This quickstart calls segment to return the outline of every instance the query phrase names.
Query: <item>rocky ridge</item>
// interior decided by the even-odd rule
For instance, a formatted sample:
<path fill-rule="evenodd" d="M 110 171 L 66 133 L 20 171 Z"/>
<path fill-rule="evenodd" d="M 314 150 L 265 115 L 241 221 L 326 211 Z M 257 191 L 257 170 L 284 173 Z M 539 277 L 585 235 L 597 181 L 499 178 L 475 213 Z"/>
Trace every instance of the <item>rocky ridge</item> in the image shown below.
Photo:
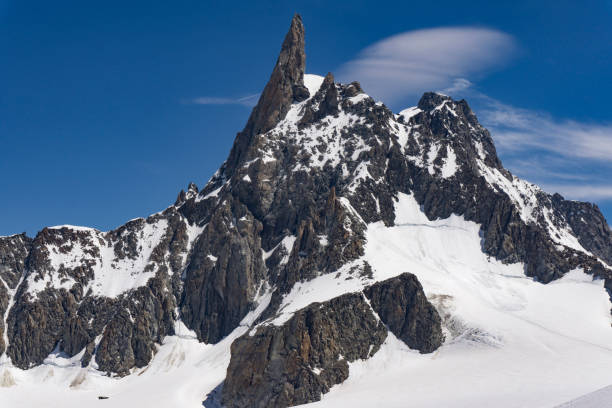
<path fill-rule="evenodd" d="M 387 328 L 409 346 L 430 353 L 441 343 L 441 333 L 420 328 L 440 325 L 422 290 L 415 289 L 413 278 L 403 277 L 392 286 L 374 283 L 364 250 L 368 225 L 381 222 L 390 227 L 396 223 L 395 203 L 400 192 L 414 197 L 430 220 L 457 215 L 481 225 L 482 251 L 504 263 L 523 263 L 526 275 L 546 284 L 578 267 L 603 280 L 612 296 L 612 233 L 596 205 L 565 200 L 559 194 L 551 195 L 507 172 L 497 156 L 490 133 L 480 125 L 467 103 L 436 93 L 426 93 L 416 106 L 396 114 L 364 93 L 359 83 L 338 84 L 331 73 L 323 77 L 305 74 L 304 29 L 299 15 L 292 22 L 271 76 L 243 131 L 239 133 L 227 160 L 201 191 L 193 184 L 180 193 L 174 205 L 145 219 L 136 219 L 110 232 L 71 226 L 45 228 L 33 238 L 22 235 L 0 238 L 0 354 L 3 360 L 23 369 L 42 364 L 51 353 L 79 356 L 80 364 L 120 377 L 148 364 L 164 337 L 173 334 L 179 320 L 196 333 L 201 342 L 216 343 L 232 332 L 266 293 L 271 301 L 256 321 L 252 338 L 244 336 L 234 344 L 223 401 L 230 407 L 273 395 L 280 407 L 311 400 L 347 377 L 346 363 L 337 366 L 339 352 L 349 359 L 367 358 L 359 344 L 377 347 L 384 339 Z M 296 311 L 283 326 L 272 325 L 296 285 L 326 274 L 341 274 L 343 279 L 351 279 L 366 296 L 351 294 L 325 301 L 321 310 L 310 306 Z M 249 356 L 274 338 L 283 358 L 266 360 L 251 369 L 261 375 L 259 386 L 244 394 L 245 379 L 232 374 Z M 318 344 L 307 356 L 292 354 L 293 332 L 332 338 L 334 344 Z M 334 336 L 336 330 L 352 333 L 336 313 L 365 326 L 364 338 L 354 338 L 353 350 Z M 307 367 L 331 367 L 323 376 L 308 374 L 308 384 L 296 384 L 296 374 Z M 270 361 L 282 362 L 281 367 L 270 368 Z"/>

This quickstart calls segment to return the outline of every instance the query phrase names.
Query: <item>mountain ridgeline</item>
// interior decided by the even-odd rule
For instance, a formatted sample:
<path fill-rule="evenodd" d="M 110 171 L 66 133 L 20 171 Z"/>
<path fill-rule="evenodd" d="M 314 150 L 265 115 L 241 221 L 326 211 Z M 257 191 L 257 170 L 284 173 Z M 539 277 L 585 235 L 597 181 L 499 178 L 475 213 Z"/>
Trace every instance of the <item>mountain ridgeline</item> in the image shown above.
<path fill-rule="evenodd" d="M 499 262 L 524 264 L 524 274 L 546 285 L 578 267 L 603 282 L 612 297 L 612 233 L 599 209 L 593 204 L 564 200 L 514 176 L 502 166 L 489 131 L 482 127 L 465 100 L 457 101 L 438 93 L 425 93 L 416 106 L 396 114 L 367 95 L 358 83 L 337 84 L 331 72 L 324 77 L 305 74 L 304 30 L 300 16 L 294 16 L 270 78 L 244 129 L 237 136 L 228 158 L 201 191 L 193 184 L 180 193 L 175 203 L 160 213 L 131 221 L 111 232 L 68 226 L 45 228 L 32 239 L 23 234 L 0 239 L 0 356 L 22 370 L 39 365 L 52 353 L 79 357 L 80 365 L 121 377 L 148 365 L 165 336 L 175 334 L 179 323 L 196 333 L 200 342 L 217 343 L 241 326 L 247 330 L 231 345 L 231 359 L 218 402 L 228 407 L 292 406 L 319 400 L 332 387 L 349 377 L 348 363 L 373 356 L 390 333 L 422 354 L 433 352 L 444 342 L 443 321 L 412 271 L 378 282 L 365 254 L 369 226 L 379 222 L 389 227 L 396 225 L 399 193 L 413 197 L 429 220 L 460 216 L 479 225 L 483 252 Z M 300 284 L 325 275 L 352 280 L 355 290 L 287 312 L 288 297 Z"/>

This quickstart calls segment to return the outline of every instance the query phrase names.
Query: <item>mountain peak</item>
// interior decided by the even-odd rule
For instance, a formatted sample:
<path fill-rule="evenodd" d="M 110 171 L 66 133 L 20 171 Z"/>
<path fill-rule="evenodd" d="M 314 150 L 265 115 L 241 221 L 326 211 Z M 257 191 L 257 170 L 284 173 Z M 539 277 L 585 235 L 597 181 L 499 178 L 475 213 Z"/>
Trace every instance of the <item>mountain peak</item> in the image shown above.
<path fill-rule="evenodd" d="M 308 89 L 304 84 L 304 75 L 306 59 L 305 52 L 305 33 L 303 23 L 300 15 L 296 13 L 292 19 L 289 29 L 282 44 L 280 53 L 269 80 L 264 89 L 257 104 L 254 108 L 244 129 L 237 137 L 228 162 L 230 170 L 238 162 L 246 150 L 253 136 L 266 132 L 273 128 L 285 117 L 293 102 L 303 101 L 310 96 Z"/>
<path fill-rule="evenodd" d="M 304 27 L 300 15 L 295 14 L 282 44 L 280 53 L 270 78 L 261 95 L 257 105 L 253 111 L 244 131 L 250 131 L 256 134 L 268 131 L 284 118 L 291 104 L 295 101 L 300 101 L 309 97 L 308 89 L 304 86 L 305 56 L 305 40 Z"/>
<path fill-rule="evenodd" d="M 442 104 L 446 101 L 452 101 L 451 97 L 438 92 L 425 92 L 421 98 L 418 103 L 418 108 L 424 111 L 429 111 L 436 108 Z"/>
<path fill-rule="evenodd" d="M 195 405 L 209 386 L 206 406 L 282 408 L 316 401 L 350 376 L 352 363 L 382 371 L 364 372 L 370 380 L 392 368 L 391 377 L 420 376 L 412 349 L 426 354 L 444 347 L 436 356 L 444 365 L 426 369 L 428 357 L 420 360 L 427 373 L 436 372 L 445 383 L 449 368 L 462 358 L 469 370 L 475 359 L 489 354 L 492 360 L 478 360 L 498 385 L 510 377 L 498 376 L 507 363 L 513 378 L 527 378 L 532 395 L 541 395 L 541 382 L 532 382 L 532 373 L 543 367 L 558 367 L 559 355 L 572 362 L 560 378 L 572 382 L 577 374 L 592 373 L 591 359 L 582 364 L 584 351 L 607 352 L 601 341 L 612 342 L 608 313 L 612 291 L 612 232 L 596 206 L 552 196 L 503 169 L 490 134 L 480 123 L 466 102 L 435 92 L 425 93 L 418 104 L 397 114 L 365 93 L 357 82 L 339 84 L 332 76 L 305 75 L 304 28 L 299 14 L 294 16 L 269 80 L 243 131 L 238 134 L 228 160 L 200 191 L 192 182 L 173 205 L 148 217 L 134 219 L 110 232 L 71 226 L 47 227 L 32 239 L 24 236 L 0 237 L 0 384 L 13 382 L 11 371 L 29 388 L 40 379 L 41 370 L 59 370 L 67 388 L 117 382 L 114 376 L 142 375 L 140 393 L 145 398 L 161 369 L 183 382 L 187 376 Z M 552 344 L 566 354 L 539 353 L 542 344 Z M 511 358 L 527 350 L 536 350 L 518 364 Z M 612 357 L 606 354 L 608 365 L 590 378 L 604 378 Z M 561 285 L 542 285 L 562 277 Z M 455 386 L 444 389 L 454 399 Z M 585 273 L 600 279 L 591 284 Z M 200 370 L 209 376 L 201 383 Z"/>

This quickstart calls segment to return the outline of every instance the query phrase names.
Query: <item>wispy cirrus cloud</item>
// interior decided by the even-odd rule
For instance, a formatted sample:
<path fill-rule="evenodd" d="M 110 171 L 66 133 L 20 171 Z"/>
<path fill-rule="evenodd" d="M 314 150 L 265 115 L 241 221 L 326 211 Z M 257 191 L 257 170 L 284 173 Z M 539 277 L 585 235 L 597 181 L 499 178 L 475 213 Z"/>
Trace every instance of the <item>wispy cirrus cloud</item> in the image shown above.
<path fill-rule="evenodd" d="M 215 97 L 205 96 L 181 100 L 184 104 L 207 105 L 242 105 L 248 107 L 252 107 L 256 105 L 260 94 L 253 94 L 242 97 L 237 98 L 219 97 Z"/>
<path fill-rule="evenodd" d="M 453 81 L 453 82 L 449 87 L 442 89 L 442 92 L 448 94 L 454 94 L 461 93 L 469 89 L 473 86 L 472 82 L 464 78 L 458 78 Z"/>
<path fill-rule="evenodd" d="M 409 96 L 419 96 L 425 91 L 464 87 L 469 87 L 472 83 L 466 79 L 501 65 L 514 55 L 518 48 L 512 36 L 494 29 L 475 27 L 442 27 L 405 32 L 382 40 L 366 48 L 355 59 L 341 66 L 338 78 L 348 81 L 358 80 L 369 94 L 388 102 Z"/>
<path fill-rule="evenodd" d="M 598 160 L 609 162 L 612 157 L 612 123 L 589 123 L 566 119 L 555 118 L 549 114 L 513 107 L 489 98 L 484 108 L 480 113 L 481 118 L 494 133 L 496 142 L 499 148 L 508 151 L 521 151 L 535 149 L 542 149 L 566 157 L 571 157 Z"/>
<path fill-rule="evenodd" d="M 586 174 L 586 169 L 580 166 L 574 166 L 570 169 L 565 168 L 569 160 L 565 158 L 553 156 L 543 151 L 533 155 L 523 154 L 505 156 L 504 164 L 511 167 L 515 175 L 524 178 L 529 178 L 536 176 L 541 179 L 550 180 L 555 180 L 557 184 L 562 183 L 570 183 L 585 182 L 593 179 L 592 174 Z"/>
<path fill-rule="evenodd" d="M 573 184 L 549 184 L 543 183 L 542 187 L 545 191 L 554 192 L 558 192 L 567 198 L 586 201 L 605 201 L 612 200 L 612 184 L 607 185 Z"/>
<path fill-rule="evenodd" d="M 588 201 L 612 201 L 612 184 L 609 180 L 609 176 L 612 172 L 612 168 L 603 162 L 595 166 L 591 163 L 584 163 L 584 159 L 579 159 L 557 156 L 543 150 L 527 151 L 517 154 L 508 154 L 502 151 L 505 167 L 511 170 L 515 175 L 535 183 L 549 193 L 561 193 L 565 198 Z"/>
<path fill-rule="evenodd" d="M 548 192 L 558 192 L 567 198 L 591 201 L 612 201 L 612 160 L 612 123 L 592 123 L 555 117 L 549 114 L 515 107 L 500 102 L 481 93 L 471 90 L 471 94 L 480 106 L 478 115 L 482 123 L 490 130 L 498 150 L 506 165 L 512 172 L 541 186 Z"/>

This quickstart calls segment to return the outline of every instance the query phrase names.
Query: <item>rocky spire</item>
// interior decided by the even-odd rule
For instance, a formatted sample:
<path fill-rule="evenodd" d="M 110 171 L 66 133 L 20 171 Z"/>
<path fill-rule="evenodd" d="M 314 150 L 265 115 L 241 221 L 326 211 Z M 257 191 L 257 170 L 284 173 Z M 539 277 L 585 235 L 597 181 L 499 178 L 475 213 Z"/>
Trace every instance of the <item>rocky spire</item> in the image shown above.
<path fill-rule="evenodd" d="M 289 30 L 284 39 L 278 59 L 268 82 L 251 114 L 246 126 L 242 132 L 238 134 L 227 164 L 230 171 L 240 159 L 246 150 L 253 136 L 270 130 L 285 117 L 292 103 L 302 101 L 309 97 L 309 91 L 304 85 L 305 56 L 304 45 L 304 28 L 300 14 L 294 14 Z"/>
<path fill-rule="evenodd" d="M 244 131 L 256 134 L 265 132 L 273 128 L 278 122 L 284 118 L 293 102 L 306 99 L 309 95 L 308 91 L 305 87 L 303 82 L 305 66 L 304 35 L 304 27 L 300 16 L 296 14 L 292 20 L 291 25 L 282 45 L 281 51 L 269 81 L 265 87 L 255 108 L 252 113 Z"/>

